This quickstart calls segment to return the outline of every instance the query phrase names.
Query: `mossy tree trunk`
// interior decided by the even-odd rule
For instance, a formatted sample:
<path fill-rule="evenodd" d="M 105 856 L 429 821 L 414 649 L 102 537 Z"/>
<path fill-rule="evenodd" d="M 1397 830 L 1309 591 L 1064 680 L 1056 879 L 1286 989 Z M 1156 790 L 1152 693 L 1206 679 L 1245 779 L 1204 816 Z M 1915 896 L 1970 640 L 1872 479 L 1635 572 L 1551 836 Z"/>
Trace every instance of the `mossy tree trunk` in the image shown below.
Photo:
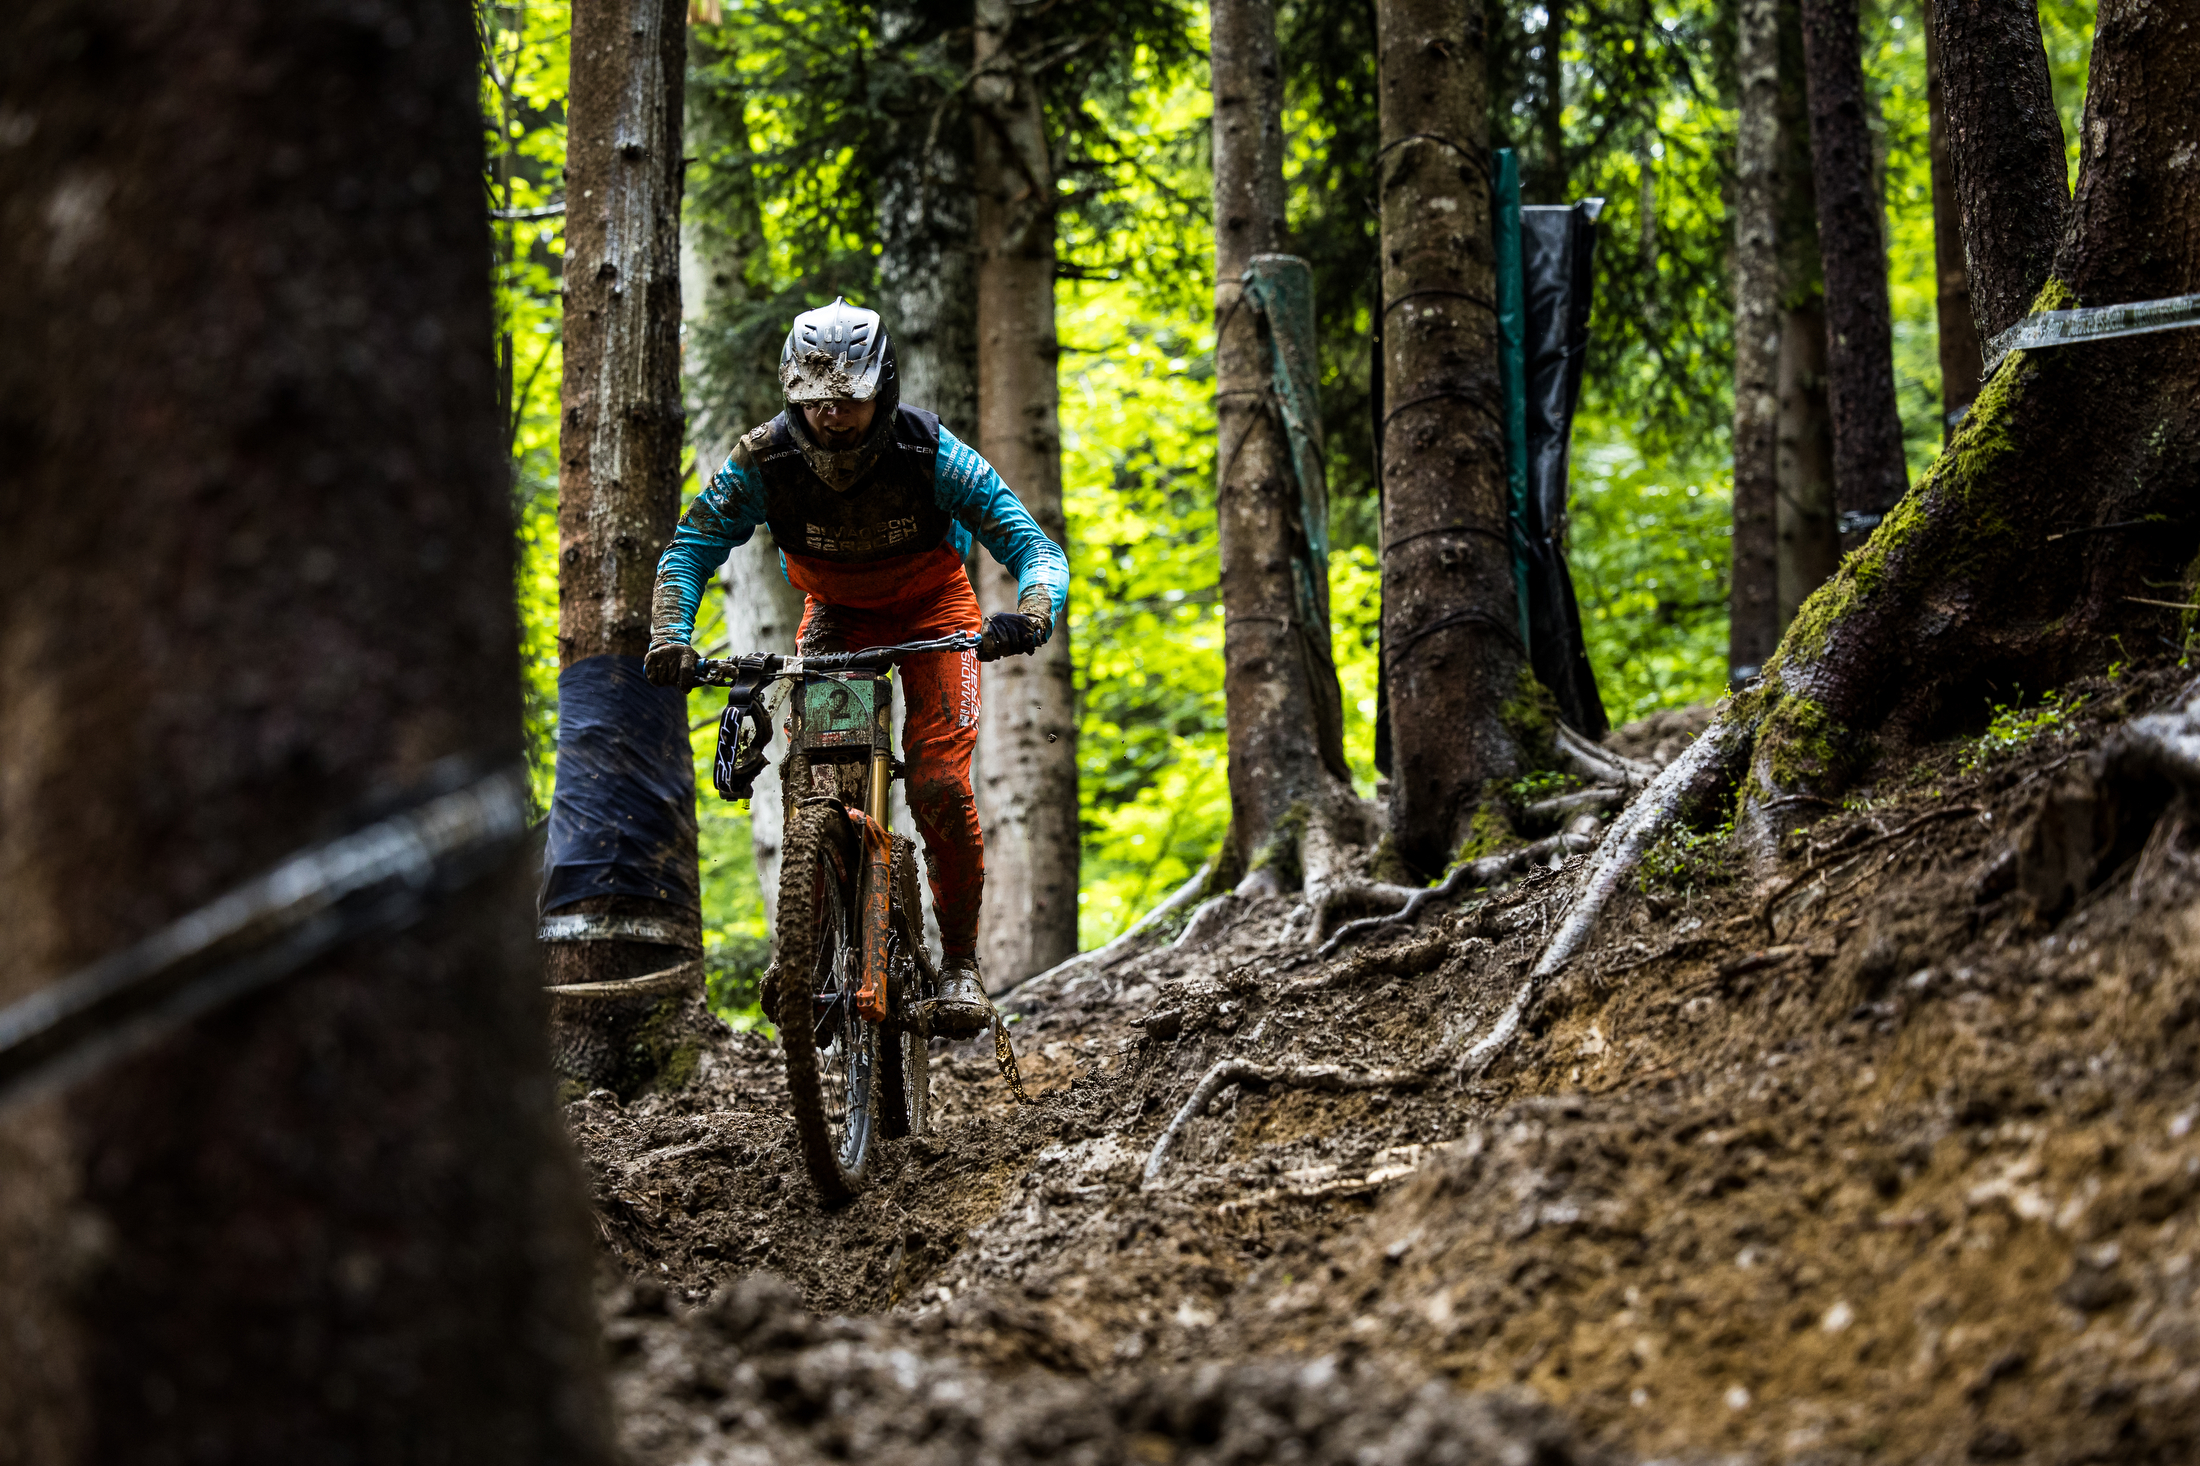
<path fill-rule="evenodd" d="M 1272 0 L 1216 0 L 1211 9 L 1216 265 L 1217 506 L 1225 628 L 1225 682 L 1233 840 L 1253 882 L 1268 890 L 1288 889 L 1294 873 L 1320 881 L 1328 871 L 1305 871 L 1303 835 L 1310 817 L 1332 824 L 1334 814 L 1352 803 L 1341 742 L 1341 698 L 1329 652 L 1325 594 L 1302 608 L 1295 569 L 1320 526 L 1307 525 L 1282 415 L 1272 385 L 1272 323 L 1257 309 L 1241 278 L 1254 256 L 1281 251 L 1285 241 L 1281 80 Z M 1336 850 L 1336 842 L 1316 842 L 1316 849 Z"/>
<path fill-rule="evenodd" d="M 510 485 L 492 339 L 477 46 L 464 8 L 402 0 L 345 8 L 265 0 L 186 0 L 157 7 L 0 7 L 0 86 L 10 130 L 0 156 L 0 440 L 7 444 L 0 526 L 0 1005 L 140 939 L 410 791 L 445 757 L 517 762 L 522 753 Z M 0 1112 L 0 1461 L 66 1463 L 460 1461 L 488 1466 L 607 1462 L 612 1456 L 588 1278 L 596 1256 L 570 1146 L 553 1106 L 525 858 L 403 933 L 359 938 L 54 1095 Z"/>
<path fill-rule="evenodd" d="M 1761 855 L 1804 806 L 1785 796 L 1835 797 L 1874 746 L 1943 737 L 1982 715 L 1987 698 L 2052 686 L 2115 653 L 2112 637 L 2141 648 L 2178 633 L 2179 613 L 2130 599 L 2189 600 L 2200 533 L 2200 332 L 2178 331 L 2011 355 L 1998 367 L 1931 472 L 1802 610 L 1758 689 L 1733 701 L 1722 717 L 1751 731 L 1743 829 Z M 2049 276 L 2035 292 L 2038 308 L 2117 303 L 2200 291 L 2200 170 L 2188 165 L 2200 141 L 2200 29 L 2142 0 L 2109 0 L 2098 13 L 2078 188 Z M 1996 136 L 1998 109 L 2022 105 L 2011 91 L 1949 93 L 1957 170 L 1968 168 L 1967 141 Z M 1969 64 L 1948 44 L 1950 74 Z"/>
<path fill-rule="evenodd" d="M 1465 0 L 1380 0 L 1378 79 L 1382 150 L 1378 164 L 1383 304 L 1382 531 L 1383 641 L 1393 764 L 1388 836 L 1399 855 L 1424 874 L 1441 871 L 1465 837 L 1489 785 L 1518 777 L 1524 752 L 1500 711 L 1520 696 L 1525 663 L 1509 547 L 1485 97 L 1483 10 Z"/>
<path fill-rule="evenodd" d="M 1780 319 L 1776 381 L 1777 580 L 1776 627 L 1782 633 L 1805 598 L 1833 574 L 1841 556 L 1834 496 L 1832 429 L 1827 393 L 1825 286 L 1819 248 L 1800 10 L 1797 0 L 1778 0 L 1777 188 Z"/>

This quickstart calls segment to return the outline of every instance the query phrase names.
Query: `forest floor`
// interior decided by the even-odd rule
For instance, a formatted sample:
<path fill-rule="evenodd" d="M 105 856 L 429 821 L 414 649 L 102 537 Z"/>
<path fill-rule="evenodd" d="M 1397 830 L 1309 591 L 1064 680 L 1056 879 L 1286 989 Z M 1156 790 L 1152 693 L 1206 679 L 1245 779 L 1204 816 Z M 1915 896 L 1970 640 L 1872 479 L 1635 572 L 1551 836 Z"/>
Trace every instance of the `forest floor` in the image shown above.
<path fill-rule="evenodd" d="M 1068 1460 L 1102 1462 L 2185 1461 L 2200 1438 L 2200 905 L 2200 865 L 2162 836 L 2051 922 L 2004 889 L 2011 836 L 2111 725 L 2172 697 L 2185 675 L 2168 668 L 2078 685 L 2076 709 L 1997 750 L 1969 738 L 1882 761 L 1769 872 L 1748 873 L 1717 843 L 1667 849 L 1663 892 L 1631 888 L 1502 1047 L 1474 1048 L 1513 1000 L 1582 860 L 1322 960 L 1285 930 L 1289 901 L 1242 902 L 1218 934 L 1010 996 L 1032 1107 L 1013 1105 L 983 1040 L 935 1056 L 936 1133 L 888 1145 L 877 1185 L 849 1207 L 821 1211 L 796 1158 L 777 1050 L 756 1034 L 722 1036 L 690 1089 L 620 1105 L 602 1092 L 567 1111 L 592 1177 L 622 1440 L 634 1463 Z M 1346 1092 L 1242 1082 L 1187 1124 L 1151 1185 L 1141 1179 L 1158 1138 L 1210 1065 L 1230 1060 L 1394 1072 L 1396 1085 Z M 1670 758 L 1687 729 L 1671 718 L 1614 735 Z"/>

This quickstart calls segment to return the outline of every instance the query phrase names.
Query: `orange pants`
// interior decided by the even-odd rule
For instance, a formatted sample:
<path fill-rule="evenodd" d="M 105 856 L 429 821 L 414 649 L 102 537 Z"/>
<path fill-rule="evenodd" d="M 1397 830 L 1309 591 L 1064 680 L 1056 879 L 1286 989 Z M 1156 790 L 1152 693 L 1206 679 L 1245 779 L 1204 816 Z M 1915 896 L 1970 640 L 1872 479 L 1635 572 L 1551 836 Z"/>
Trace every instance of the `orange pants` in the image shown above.
<path fill-rule="evenodd" d="M 904 660 L 898 671 L 904 707 L 902 742 L 907 796 L 923 845 L 945 957 L 974 957 L 983 885 L 983 839 L 969 771 L 977 737 L 980 697 L 975 653 L 927 653 Z M 788 554 L 789 578 L 807 597 L 796 645 L 803 655 L 850 651 L 983 629 L 979 605 L 959 559 L 944 547 L 921 555 L 864 566 L 837 565 Z"/>

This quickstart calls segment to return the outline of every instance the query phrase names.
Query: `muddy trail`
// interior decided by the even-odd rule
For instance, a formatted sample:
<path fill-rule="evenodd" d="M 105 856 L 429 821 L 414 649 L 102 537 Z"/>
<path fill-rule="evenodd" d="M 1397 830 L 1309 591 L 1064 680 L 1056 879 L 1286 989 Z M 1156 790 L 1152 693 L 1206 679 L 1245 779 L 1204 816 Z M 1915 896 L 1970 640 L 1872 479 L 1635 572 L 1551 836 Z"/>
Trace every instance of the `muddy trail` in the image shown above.
<path fill-rule="evenodd" d="M 775 1048 L 754 1034 L 717 1038 L 688 1089 L 620 1104 L 602 1092 L 567 1112 L 592 1176 L 623 1441 L 635 1463 L 863 1461 L 2186 1461 L 2200 1435 L 2200 1133 L 2200 874 L 2181 802 L 2119 811 L 2126 843 L 2053 919 L 2012 886 L 2010 849 L 2047 823 L 2098 818 L 2055 791 L 2117 722 L 2176 696 L 2186 675 L 2167 669 L 2078 686 L 2077 710 L 2007 749 L 1967 739 L 1886 761 L 1758 873 L 1716 841 L 1670 841 L 1504 1043 L 1489 1044 L 1585 858 L 1318 959 L 1282 900 L 1230 900 L 1172 945 L 1019 990 L 1007 1002 L 1035 1105 L 1014 1106 L 982 1042 L 934 1057 L 935 1135 L 890 1146 L 876 1187 L 847 1208 L 821 1212 L 800 1170 Z M 1614 735 L 1670 759 L 1690 729 L 1671 718 Z"/>

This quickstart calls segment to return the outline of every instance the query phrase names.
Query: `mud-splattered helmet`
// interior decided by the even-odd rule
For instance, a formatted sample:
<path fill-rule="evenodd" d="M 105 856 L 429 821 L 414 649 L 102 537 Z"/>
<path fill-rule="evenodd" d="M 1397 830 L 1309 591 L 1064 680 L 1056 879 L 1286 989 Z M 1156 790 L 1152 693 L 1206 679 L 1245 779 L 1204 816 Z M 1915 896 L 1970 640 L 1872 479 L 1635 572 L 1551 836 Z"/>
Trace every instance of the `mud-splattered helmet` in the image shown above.
<path fill-rule="evenodd" d="M 834 399 L 868 401 L 886 394 L 895 381 L 895 363 L 889 338 L 879 315 L 836 298 L 832 304 L 802 313 L 795 320 L 783 347 L 779 373 L 788 403 L 798 406 Z"/>

